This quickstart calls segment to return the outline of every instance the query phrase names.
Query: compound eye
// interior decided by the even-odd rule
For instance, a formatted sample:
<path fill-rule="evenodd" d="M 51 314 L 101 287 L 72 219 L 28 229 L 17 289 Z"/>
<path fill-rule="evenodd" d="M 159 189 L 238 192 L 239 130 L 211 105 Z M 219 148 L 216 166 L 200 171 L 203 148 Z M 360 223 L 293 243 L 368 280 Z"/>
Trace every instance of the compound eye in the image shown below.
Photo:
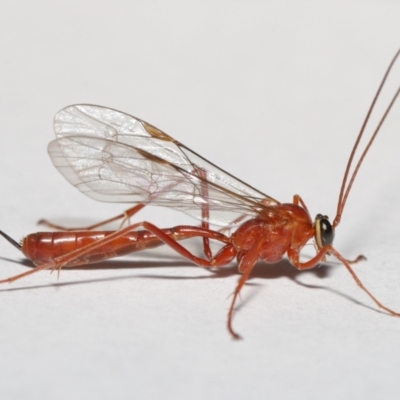
<path fill-rule="evenodd" d="M 317 245 L 320 249 L 324 247 L 333 243 L 334 237 L 334 231 L 330 222 L 327 216 L 325 216 L 318 214 L 315 221 L 315 237 Z"/>

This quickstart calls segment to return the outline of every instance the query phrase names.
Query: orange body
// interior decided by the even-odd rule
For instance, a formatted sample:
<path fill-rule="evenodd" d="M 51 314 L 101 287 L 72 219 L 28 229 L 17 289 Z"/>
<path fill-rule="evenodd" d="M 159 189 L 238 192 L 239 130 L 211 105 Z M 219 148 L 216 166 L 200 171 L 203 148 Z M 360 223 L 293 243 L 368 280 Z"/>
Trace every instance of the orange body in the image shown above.
<path fill-rule="evenodd" d="M 283 204 L 275 207 L 281 212 L 250 220 L 242 224 L 230 238 L 217 232 L 191 226 L 179 226 L 172 228 L 159 230 L 175 242 L 181 240 L 200 236 L 214 239 L 223 242 L 224 246 L 210 262 L 195 258 L 191 260 L 203 266 L 220 266 L 231 262 L 236 255 L 239 261 L 261 243 L 260 247 L 257 252 L 257 258 L 269 263 L 276 263 L 289 251 L 296 255 L 314 233 L 312 221 L 307 211 L 300 206 L 293 204 Z M 37 266 L 57 262 L 57 258 L 102 241 L 116 231 L 76 231 L 58 232 L 40 232 L 28 235 L 21 242 L 21 252 Z M 140 230 L 136 231 L 130 231 L 89 250 L 67 262 L 63 266 L 75 266 L 93 263 L 139 251 L 156 247 L 165 243 L 160 237 L 148 230 Z M 245 269 L 245 264 L 240 262 L 240 269 L 242 273 Z"/>
<path fill-rule="evenodd" d="M 23 239 L 21 244 L 22 246 L 21 250 L 25 256 L 38 266 L 54 261 L 59 257 L 103 239 L 114 231 L 73 231 L 71 232 L 41 232 L 30 234 Z M 147 248 L 159 246 L 162 242 L 153 235 L 146 231 L 130 232 L 130 233 L 114 240 L 107 244 L 69 262 L 66 266 L 74 266 L 98 262 L 111 258 L 124 255 Z"/>
<path fill-rule="evenodd" d="M 59 231 L 57 232 L 41 232 L 30 234 L 23 239 L 21 243 L 21 250 L 25 256 L 38 266 L 48 263 L 54 263 L 58 257 L 64 256 L 72 252 L 86 247 L 104 239 L 116 231 L 69 231 L 65 232 Z M 81 256 L 71 260 L 63 266 L 68 267 L 82 265 L 99 262 L 108 259 L 147 249 L 154 248 L 165 243 L 151 232 L 146 230 L 131 231 L 85 253 Z M 198 228 L 189 226 L 179 226 L 169 229 L 161 230 L 172 239 L 176 241 L 198 236 L 205 232 L 202 228 Z M 217 234 L 217 238 L 224 241 L 226 237 L 221 234 Z"/>
<path fill-rule="evenodd" d="M 281 205 L 270 207 L 279 209 L 279 213 L 274 213 L 270 215 L 263 215 L 259 218 L 250 220 L 241 225 L 232 236 L 232 241 L 237 251 L 243 254 L 249 251 L 263 238 L 263 242 L 259 250 L 259 259 L 270 264 L 275 263 L 282 259 L 286 252 L 290 250 L 292 255 L 297 254 L 307 241 L 314 236 L 314 232 L 313 223 L 307 210 L 295 204 L 281 204 Z"/>
<path fill-rule="evenodd" d="M 226 265 L 236 258 L 241 276 L 233 294 L 229 310 L 227 328 L 234 338 L 240 337 L 232 328 L 232 317 L 236 300 L 257 261 L 276 263 L 286 254 L 291 264 L 300 270 L 310 269 L 325 261 L 327 255 L 332 255 L 342 263 L 360 288 L 382 309 L 396 316 L 400 314 L 380 303 L 360 281 L 350 264 L 365 258 L 361 255 L 352 261 L 347 260 L 333 247 L 334 231 L 340 222 L 347 199 L 359 169 L 368 151 L 400 93 L 400 86 L 396 91 L 375 128 L 356 163 L 352 163 L 372 112 L 394 63 L 400 56 L 400 49 L 389 65 L 365 118 L 349 157 L 340 189 L 336 215 L 332 224 L 326 215 L 318 214 L 312 221 L 305 204 L 298 194 L 293 196 L 293 203 L 283 204 L 222 170 L 165 133 L 142 120 L 113 109 L 87 104 L 79 104 L 66 107 L 56 114 L 54 121 L 56 139 L 49 144 L 48 151 L 55 166 L 67 180 L 86 195 L 100 201 L 128 203 L 134 205 L 121 215 L 74 232 L 45 221 L 50 226 L 63 231 L 52 233 L 41 232 L 29 235 L 20 244 L 0 230 L 1 235 L 22 252 L 37 265 L 35 269 L 1 280 L 0 283 L 11 282 L 45 269 L 60 270 L 64 267 L 88 264 L 165 244 L 193 263 L 208 268 Z M 130 225 L 128 220 L 146 205 L 164 206 L 185 212 L 201 221 L 200 226 L 178 226 L 168 229 L 161 229 L 146 221 Z M 203 256 L 196 256 L 178 242 L 195 236 L 203 240 Z M 316 254 L 306 261 L 300 261 L 300 251 L 312 237 L 315 241 Z M 98 227 L 119 220 L 129 225 L 118 231 L 93 231 Z M 209 228 L 211 224 L 237 230 L 229 236 Z M 221 248 L 215 255 L 210 248 L 209 240 L 220 242 Z"/>

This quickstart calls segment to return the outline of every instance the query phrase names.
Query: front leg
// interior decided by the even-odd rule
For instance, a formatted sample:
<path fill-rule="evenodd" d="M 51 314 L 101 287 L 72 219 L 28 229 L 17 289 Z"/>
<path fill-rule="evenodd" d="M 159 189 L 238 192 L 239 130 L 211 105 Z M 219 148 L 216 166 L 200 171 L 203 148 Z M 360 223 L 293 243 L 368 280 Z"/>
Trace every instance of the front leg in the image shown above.
<path fill-rule="evenodd" d="M 298 269 L 303 270 L 312 269 L 320 263 L 325 261 L 326 257 L 330 252 L 331 246 L 325 246 L 324 248 L 320 249 L 314 257 L 308 261 L 304 262 L 300 262 L 300 249 L 296 248 L 297 249 L 290 248 L 287 253 L 290 263 Z"/>
<path fill-rule="evenodd" d="M 356 283 L 375 303 L 378 307 L 386 311 L 392 315 L 399 317 L 400 313 L 397 312 L 385 306 L 365 287 L 351 267 L 349 262 L 339 253 L 330 245 L 328 245 L 319 250 L 317 254 L 310 260 L 306 262 L 300 262 L 299 257 L 300 249 L 289 249 L 288 254 L 289 260 L 297 269 L 302 270 L 310 269 L 316 266 L 321 262 L 322 262 L 326 255 L 330 254 L 336 257 L 346 268 L 349 272 Z M 360 256 L 352 262 L 357 262 L 361 260 L 363 256 Z"/>

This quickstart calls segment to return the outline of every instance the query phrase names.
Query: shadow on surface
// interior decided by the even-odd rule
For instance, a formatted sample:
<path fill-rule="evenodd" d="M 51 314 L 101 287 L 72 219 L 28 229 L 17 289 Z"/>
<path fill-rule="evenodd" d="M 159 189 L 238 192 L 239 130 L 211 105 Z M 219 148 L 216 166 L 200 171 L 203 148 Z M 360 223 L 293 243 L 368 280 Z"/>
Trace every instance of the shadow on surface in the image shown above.
<path fill-rule="evenodd" d="M 110 260 L 95 264 L 88 265 L 70 268 L 63 268 L 62 273 L 64 276 L 70 270 L 104 270 L 127 269 L 131 270 L 138 269 L 152 269 L 170 267 L 177 267 L 177 274 L 168 276 L 157 274 L 131 275 L 65 282 L 58 282 L 26 287 L 10 287 L 0 289 L 0 292 L 8 292 L 50 288 L 78 285 L 91 284 L 124 280 L 131 279 L 156 279 L 179 280 L 204 280 L 224 278 L 236 275 L 240 277 L 236 264 L 232 264 L 225 267 L 212 269 L 208 269 L 209 275 L 191 276 L 178 275 L 179 267 L 192 267 L 197 269 L 202 268 L 192 264 L 191 262 L 172 256 L 162 255 L 159 260 L 148 261 L 140 260 Z M 323 285 L 308 284 L 301 282 L 298 278 L 303 275 L 307 274 L 311 274 L 320 279 L 328 278 L 331 275 L 332 265 L 322 264 L 316 268 L 304 271 L 300 271 L 291 265 L 288 260 L 284 259 L 275 264 L 267 264 L 260 262 L 256 264 L 249 279 L 246 283 L 246 286 L 254 286 L 259 284 L 251 280 L 258 279 L 272 280 L 274 279 L 287 278 L 301 286 L 316 290 L 316 289 L 325 290 L 342 297 L 352 302 L 377 312 L 387 314 L 383 311 L 362 303 L 348 295 L 339 291 Z M 25 259 L 18 261 L 0 257 L 0 259 L 9 262 L 13 262 L 28 267 L 33 268 L 32 264 L 29 260 Z M 237 310 L 246 305 L 256 294 L 255 292 L 251 295 L 249 295 L 238 304 Z"/>

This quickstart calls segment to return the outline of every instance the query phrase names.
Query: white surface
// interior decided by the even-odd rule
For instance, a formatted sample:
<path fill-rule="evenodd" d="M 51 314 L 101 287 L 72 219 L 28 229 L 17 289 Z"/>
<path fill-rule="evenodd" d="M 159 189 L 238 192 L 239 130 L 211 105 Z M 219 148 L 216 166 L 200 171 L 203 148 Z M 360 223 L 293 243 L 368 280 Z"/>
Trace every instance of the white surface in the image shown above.
<path fill-rule="evenodd" d="M 203 2 L 150 2 L 45 1 L 3 4 L 0 16 L 1 108 L 0 176 L 2 188 L 1 229 L 17 239 L 38 229 L 34 222 L 43 217 L 73 225 L 106 218 L 123 210 L 122 205 L 97 203 L 73 189 L 52 166 L 45 149 L 52 137 L 52 117 L 59 109 L 71 103 L 96 103 L 131 113 L 166 131 L 211 161 L 281 201 L 289 201 L 294 193 L 300 193 L 314 216 L 318 211 L 334 216 L 340 182 L 350 149 L 383 72 L 400 43 L 400 5 L 395 2 Z M 245 340 L 232 341 L 225 328 L 229 297 L 239 277 L 234 266 L 215 274 L 190 265 L 165 250 L 152 261 L 146 254 L 104 264 L 110 269 L 62 271 L 60 278 L 43 272 L 0 289 L 0 398 L 54 399 L 161 398 L 221 399 L 268 398 L 280 399 L 395 398 L 399 397 L 398 374 L 400 366 L 400 320 L 379 312 L 338 263 L 301 274 L 284 261 L 276 266 L 258 266 L 244 292 L 233 323 Z M 395 109 L 367 159 L 351 194 L 334 245 L 346 258 L 365 253 L 369 261 L 354 267 L 363 281 L 383 303 L 400 310 L 400 224 L 399 107 Z M 5 241 L 1 241 L 1 276 L 6 277 L 26 270 L 20 254 Z M 187 216 L 160 209 L 147 209 L 139 216 L 164 226 L 192 221 Z M 400 81 L 400 66 L 388 86 L 392 92 Z"/>

